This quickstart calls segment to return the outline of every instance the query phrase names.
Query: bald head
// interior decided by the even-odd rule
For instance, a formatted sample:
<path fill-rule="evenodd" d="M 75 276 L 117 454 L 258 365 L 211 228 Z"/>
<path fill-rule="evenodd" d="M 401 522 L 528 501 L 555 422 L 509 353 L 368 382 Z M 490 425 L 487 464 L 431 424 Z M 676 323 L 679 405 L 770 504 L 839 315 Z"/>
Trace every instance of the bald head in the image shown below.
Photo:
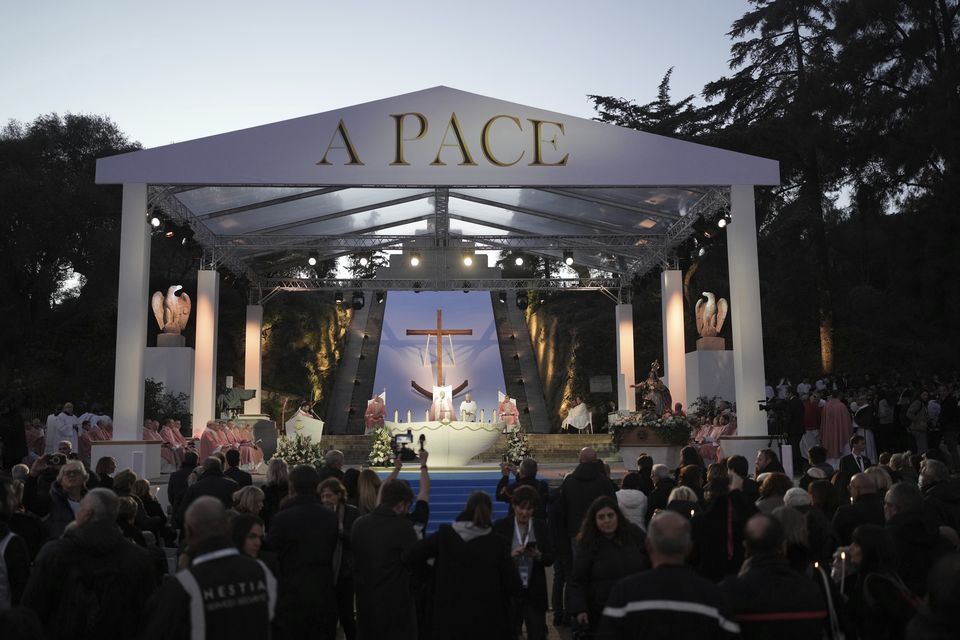
<path fill-rule="evenodd" d="M 660 511 L 650 522 L 646 543 L 652 560 L 655 567 L 664 564 L 681 564 L 692 549 L 691 526 L 688 520 L 674 511 Z"/>
<path fill-rule="evenodd" d="M 196 499 L 187 509 L 185 515 L 185 526 L 187 534 L 188 543 L 194 546 L 206 540 L 216 537 L 229 537 L 231 531 L 227 513 L 222 503 L 217 499 L 210 496 L 203 496 Z"/>
<path fill-rule="evenodd" d="M 585 463 L 596 462 L 598 459 L 597 452 L 593 448 L 589 447 L 585 447 L 580 451 L 579 458 L 579 463 Z"/>
<path fill-rule="evenodd" d="M 765 514 L 757 514 L 750 518 L 745 526 L 744 537 L 746 549 L 749 555 L 766 554 L 779 555 L 783 553 L 785 537 L 783 527 L 777 519 Z"/>
<path fill-rule="evenodd" d="M 860 495 L 875 494 L 877 490 L 876 480 L 872 475 L 864 473 L 857 473 L 851 477 L 849 489 L 853 497 Z"/>

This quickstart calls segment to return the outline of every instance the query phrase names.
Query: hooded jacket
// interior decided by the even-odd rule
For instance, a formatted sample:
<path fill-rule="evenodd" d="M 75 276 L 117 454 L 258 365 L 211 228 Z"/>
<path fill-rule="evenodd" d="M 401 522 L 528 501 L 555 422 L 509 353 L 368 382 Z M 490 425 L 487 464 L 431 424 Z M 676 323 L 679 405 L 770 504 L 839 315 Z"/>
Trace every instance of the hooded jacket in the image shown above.
<path fill-rule="evenodd" d="M 648 498 L 641 490 L 633 489 L 622 489 L 616 492 L 616 497 L 621 510 L 626 518 L 641 529 L 646 531 L 646 518 Z"/>

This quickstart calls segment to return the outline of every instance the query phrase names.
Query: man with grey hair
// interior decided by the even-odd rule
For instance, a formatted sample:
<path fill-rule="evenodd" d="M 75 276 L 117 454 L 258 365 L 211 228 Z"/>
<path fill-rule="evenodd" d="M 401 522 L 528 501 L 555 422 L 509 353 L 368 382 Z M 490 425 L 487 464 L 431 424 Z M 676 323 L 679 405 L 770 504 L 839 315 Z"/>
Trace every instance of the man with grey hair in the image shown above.
<path fill-rule="evenodd" d="M 271 626 L 277 599 L 277 585 L 273 575 L 262 561 L 240 554 L 230 539 L 230 522 L 224 506 L 215 497 L 203 496 L 196 499 L 185 512 L 185 534 L 191 557 L 190 565 L 176 574 L 175 579 L 166 581 L 147 604 L 147 623 L 140 639 L 147 640 L 205 638 L 209 640 L 268 640 L 271 636 Z"/>
<path fill-rule="evenodd" d="M 663 511 L 654 516 L 650 523 L 645 544 L 654 568 L 623 579 L 616 584 L 608 597 L 600 626 L 599 637 L 607 639 L 660 638 L 672 637 L 709 639 L 732 638 L 739 634 L 739 627 L 730 614 L 721 592 L 717 585 L 696 574 L 684 561 L 693 548 L 690 523 L 685 517 L 671 511 Z"/>
<path fill-rule="evenodd" d="M 852 504 L 839 506 L 833 518 L 833 527 L 842 545 L 851 545 L 853 532 L 860 525 L 869 524 L 884 525 L 884 516 L 883 497 L 878 493 L 875 479 L 870 473 L 857 473 L 850 479 L 849 490 Z"/>
<path fill-rule="evenodd" d="M 676 488 L 677 484 L 669 468 L 663 464 L 654 464 L 651 470 L 651 478 L 654 485 L 654 488 L 648 497 L 648 501 L 646 519 L 649 522 L 655 513 L 659 510 L 665 509 L 669 501 L 669 496 L 673 489 Z"/>
<path fill-rule="evenodd" d="M 897 570 L 900 576 L 913 593 L 921 597 L 926 594 L 926 577 L 931 567 L 938 558 L 951 550 L 951 544 L 940 534 L 937 520 L 924 513 L 923 496 L 917 485 L 901 482 L 894 485 L 887 491 L 884 501 L 884 510 L 886 522 L 896 547 L 898 560 Z"/>
<path fill-rule="evenodd" d="M 131 638 L 137 634 L 144 605 L 156 586 L 156 579 L 151 562 L 146 552 L 124 537 L 116 523 L 119 500 L 109 489 L 98 488 L 90 491 L 81 499 L 74 525 L 68 529 L 60 539 L 49 542 L 41 550 L 35 562 L 21 602 L 22 606 L 33 609 L 44 625 L 47 639 L 103 637 Z M 93 602 L 108 602 L 110 607 L 89 606 Z"/>
<path fill-rule="evenodd" d="M 324 454 L 324 463 L 321 469 L 318 470 L 321 482 L 327 478 L 334 477 L 343 482 L 344 478 L 344 473 L 342 469 L 345 461 L 344 453 L 337 449 L 331 449 Z"/>
<path fill-rule="evenodd" d="M 926 459 L 922 465 L 918 481 L 924 497 L 925 510 L 936 515 L 940 525 L 950 527 L 960 534 L 960 480 L 951 479 L 948 467 L 944 462 L 934 459 Z"/>
<path fill-rule="evenodd" d="M 540 503 L 535 512 L 535 517 L 546 519 L 546 507 L 549 497 L 549 485 L 545 480 L 536 478 L 538 471 L 538 465 L 535 459 L 529 457 L 522 460 L 516 472 L 516 482 L 510 483 L 511 466 L 506 463 L 501 465 L 501 477 L 496 488 L 495 494 L 498 501 L 509 503 L 508 515 L 512 515 L 513 511 L 512 498 L 514 491 L 520 486 L 528 486 L 534 489 L 540 497 Z"/>

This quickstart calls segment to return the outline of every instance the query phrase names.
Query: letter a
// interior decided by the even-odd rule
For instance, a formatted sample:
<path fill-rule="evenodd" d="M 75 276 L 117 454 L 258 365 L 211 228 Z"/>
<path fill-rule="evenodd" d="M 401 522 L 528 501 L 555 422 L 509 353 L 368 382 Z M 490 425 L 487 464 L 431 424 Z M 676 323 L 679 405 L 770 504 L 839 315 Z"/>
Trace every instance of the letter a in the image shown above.
<path fill-rule="evenodd" d="M 445 162 L 441 161 L 440 156 L 445 147 L 454 147 L 459 148 L 462 156 L 462 161 L 458 166 L 476 166 L 468 149 L 463 136 L 459 121 L 455 112 L 453 112 L 451 118 L 445 131 L 435 160 L 431 162 L 431 166 L 446 166 Z M 456 139 L 456 143 L 446 143 L 447 137 L 451 130 L 452 130 Z"/>
<path fill-rule="evenodd" d="M 316 165 L 332 165 L 327 159 L 330 149 L 342 149 L 346 150 L 350 160 L 346 165 L 350 165 L 361 166 L 365 164 L 360 160 L 355 148 L 350 138 L 344 121 L 341 118 L 333 134 L 322 159 Z M 338 133 L 344 145 L 333 146 Z"/>

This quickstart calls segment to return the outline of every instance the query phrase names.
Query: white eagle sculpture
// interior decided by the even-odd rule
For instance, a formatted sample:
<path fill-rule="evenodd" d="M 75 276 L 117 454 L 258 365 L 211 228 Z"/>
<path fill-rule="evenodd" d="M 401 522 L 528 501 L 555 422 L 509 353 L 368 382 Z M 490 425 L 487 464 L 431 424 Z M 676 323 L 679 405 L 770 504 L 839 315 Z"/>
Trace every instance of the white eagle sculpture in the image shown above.
<path fill-rule="evenodd" d="M 166 334 L 180 334 L 187 324 L 192 307 L 191 300 L 186 292 L 176 295 L 184 288 L 180 285 L 171 285 L 168 289 L 165 297 L 161 291 L 154 292 L 151 298 L 151 306 L 161 331 Z"/>
<path fill-rule="evenodd" d="M 703 292 L 702 295 L 707 300 L 699 299 L 696 304 L 695 310 L 697 330 L 701 338 L 709 338 L 718 336 L 728 312 L 728 303 L 724 298 L 716 299 L 714 293 L 710 292 Z"/>

